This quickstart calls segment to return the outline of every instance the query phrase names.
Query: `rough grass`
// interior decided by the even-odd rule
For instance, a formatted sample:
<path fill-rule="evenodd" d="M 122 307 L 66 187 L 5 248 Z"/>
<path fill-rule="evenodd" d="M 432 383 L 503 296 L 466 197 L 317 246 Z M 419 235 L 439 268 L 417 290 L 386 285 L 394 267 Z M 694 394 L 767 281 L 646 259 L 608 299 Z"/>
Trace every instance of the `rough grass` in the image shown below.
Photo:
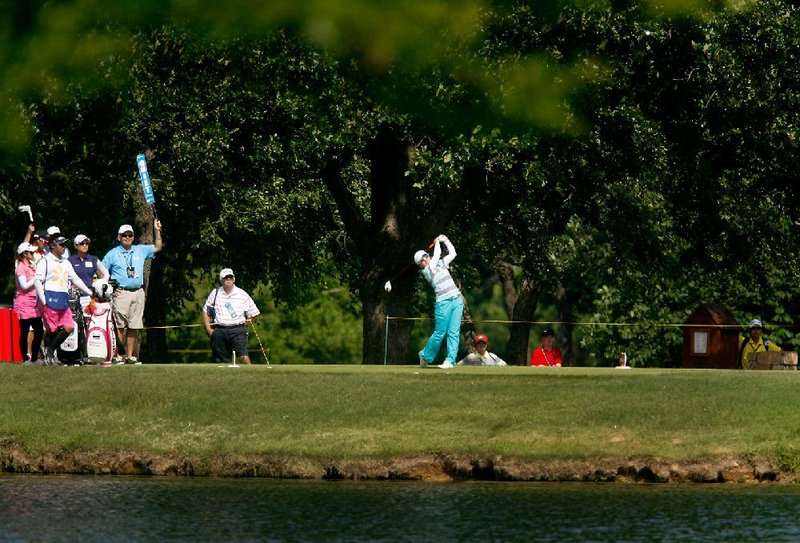
<path fill-rule="evenodd" d="M 103 368 L 48 368 L 1 365 L 0 370 L 0 438 L 26 450 L 53 453 L 65 450 L 138 451 L 149 454 L 173 452 L 189 455 L 251 454 L 320 459 L 371 459 L 428 454 L 499 456 L 525 460 L 547 459 L 576 460 L 628 458 L 690 461 L 749 455 L 765 456 L 791 468 L 797 465 L 800 446 L 800 377 L 797 373 L 683 370 L 634 370 L 623 372 L 611 369 L 459 368 L 448 371 L 401 366 L 295 366 L 222 368 L 214 365 L 152 365 Z"/>

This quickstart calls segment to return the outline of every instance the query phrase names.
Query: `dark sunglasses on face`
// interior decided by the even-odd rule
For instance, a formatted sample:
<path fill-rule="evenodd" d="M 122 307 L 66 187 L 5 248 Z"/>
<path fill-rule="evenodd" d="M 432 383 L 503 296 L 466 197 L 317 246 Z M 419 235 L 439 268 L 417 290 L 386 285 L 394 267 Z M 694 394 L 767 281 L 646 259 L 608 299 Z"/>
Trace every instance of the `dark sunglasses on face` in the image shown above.
<path fill-rule="evenodd" d="M 127 233 L 119 235 L 122 238 L 130 238 L 134 237 L 133 234 Z"/>
<path fill-rule="evenodd" d="M 234 276 L 232 275 L 228 275 L 224 277 L 223 280 L 232 279 L 234 279 Z"/>
<path fill-rule="evenodd" d="M 89 245 L 89 242 L 87 241 L 81 241 L 83 242 L 79 242 L 78 245 Z"/>

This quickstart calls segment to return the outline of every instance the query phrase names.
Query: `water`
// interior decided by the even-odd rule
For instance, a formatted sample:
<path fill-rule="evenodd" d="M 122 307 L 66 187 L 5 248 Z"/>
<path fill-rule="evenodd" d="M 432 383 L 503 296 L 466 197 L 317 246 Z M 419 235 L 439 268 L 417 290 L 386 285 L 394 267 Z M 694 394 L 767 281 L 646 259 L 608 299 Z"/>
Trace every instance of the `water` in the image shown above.
<path fill-rule="evenodd" d="M 800 486 L 660 485 L 501 483 L 462 483 L 350 482 L 84 477 L 0 476 L 0 541 L 140 542 L 165 541 L 341 541 L 430 542 L 469 541 L 604 541 L 797 541 L 800 535 L 796 520 L 800 511 Z"/>

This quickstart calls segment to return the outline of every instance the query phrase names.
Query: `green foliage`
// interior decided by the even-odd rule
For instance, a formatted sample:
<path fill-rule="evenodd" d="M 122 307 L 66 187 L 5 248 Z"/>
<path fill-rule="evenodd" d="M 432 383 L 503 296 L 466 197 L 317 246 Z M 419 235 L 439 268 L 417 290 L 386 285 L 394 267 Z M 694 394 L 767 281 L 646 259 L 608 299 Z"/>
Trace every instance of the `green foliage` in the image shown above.
<path fill-rule="evenodd" d="M 295 334 L 317 327 L 288 308 L 303 306 L 320 320 L 333 319 L 351 300 L 328 304 L 319 297 L 328 280 L 359 295 L 367 320 L 381 309 L 426 311 L 425 298 L 409 273 L 398 279 L 401 294 L 415 300 L 399 303 L 382 296 L 383 275 L 406 264 L 412 250 L 446 229 L 460 249 L 458 268 L 466 285 L 483 285 L 500 260 L 517 266 L 517 282 L 532 281 L 541 302 L 561 315 L 590 315 L 597 321 L 681 322 L 701 300 L 732 305 L 739 319 L 761 316 L 775 341 L 793 343 L 793 321 L 800 308 L 795 177 L 798 170 L 798 14 L 794 3 L 772 0 L 696 19 L 677 14 L 687 3 L 667 3 L 655 19 L 647 4 L 542 5 L 409 2 L 401 9 L 380 3 L 348 1 L 333 7 L 304 1 L 285 8 L 244 4 L 236 11 L 199 1 L 162 4 L 144 1 L 135 11 L 118 2 L 72 4 L 5 5 L 0 62 L 2 108 L 0 218 L 10 235 L 0 246 L 7 256 L 24 230 L 14 222 L 14 205 L 31 203 L 40 225 L 59 224 L 70 234 L 86 232 L 100 255 L 113 244 L 116 226 L 133 218 L 139 190 L 132 157 L 148 149 L 159 216 L 165 224 L 165 250 L 160 256 L 173 315 L 196 294 L 194 271 L 232 266 L 254 286 L 267 284 L 287 319 L 279 324 Z M 584 358 L 608 359 L 624 348 L 642 365 L 679 365 L 678 332 L 640 325 L 632 328 L 595 328 L 583 338 Z M 289 334 L 275 343 L 305 361 L 350 356 L 347 348 L 304 340 L 296 345 Z M 400 148 L 406 149 L 409 161 L 379 162 Z M 364 343 L 376 344 L 375 326 L 366 325 Z M 316 339 L 331 332 L 320 327 Z"/>
<path fill-rule="evenodd" d="M 264 364 L 268 362 L 273 365 L 294 364 L 339 364 L 356 363 L 360 360 L 362 345 L 361 314 L 351 295 L 334 280 L 329 280 L 310 295 L 311 302 L 292 306 L 276 300 L 269 286 L 259 286 L 251 290 L 252 283 L 237 271 L 237 284 L 250 293 L 262 314 L 254 320 L 255 331 L 249 332 L 248 349 L 253 364 Z M 195 289 L 192 301 L 185 304 L 184 308 L 175 308 L 168 314 L 168 321 L 179 327 L 168 330 L 168 337 L 171 348 L 169 363 L 212 362 L 212 357 L 208 338 L 200 322 L 202 309 L 209 294 L 217 284 L 211 277 L 205 275 L 194 280 Z M 259 337 L 269 360 L 265 360 L 258 341 Z"/>

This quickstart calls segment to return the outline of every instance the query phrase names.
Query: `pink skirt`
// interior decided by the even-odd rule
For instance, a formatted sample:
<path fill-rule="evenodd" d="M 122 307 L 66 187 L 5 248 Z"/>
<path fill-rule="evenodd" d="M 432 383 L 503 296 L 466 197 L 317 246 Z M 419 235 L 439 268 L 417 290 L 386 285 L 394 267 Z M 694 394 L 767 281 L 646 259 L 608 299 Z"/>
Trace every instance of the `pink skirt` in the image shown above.
<path fill-rule="evenodd" d="M 31 289 L 31 292 L 25 293 L 17 292 L 14 301 L 14 309 L 19 319 L 24 319 L 37 318 L 42 316 L 42 312 L 38 300 L 35 289 Z"/>

